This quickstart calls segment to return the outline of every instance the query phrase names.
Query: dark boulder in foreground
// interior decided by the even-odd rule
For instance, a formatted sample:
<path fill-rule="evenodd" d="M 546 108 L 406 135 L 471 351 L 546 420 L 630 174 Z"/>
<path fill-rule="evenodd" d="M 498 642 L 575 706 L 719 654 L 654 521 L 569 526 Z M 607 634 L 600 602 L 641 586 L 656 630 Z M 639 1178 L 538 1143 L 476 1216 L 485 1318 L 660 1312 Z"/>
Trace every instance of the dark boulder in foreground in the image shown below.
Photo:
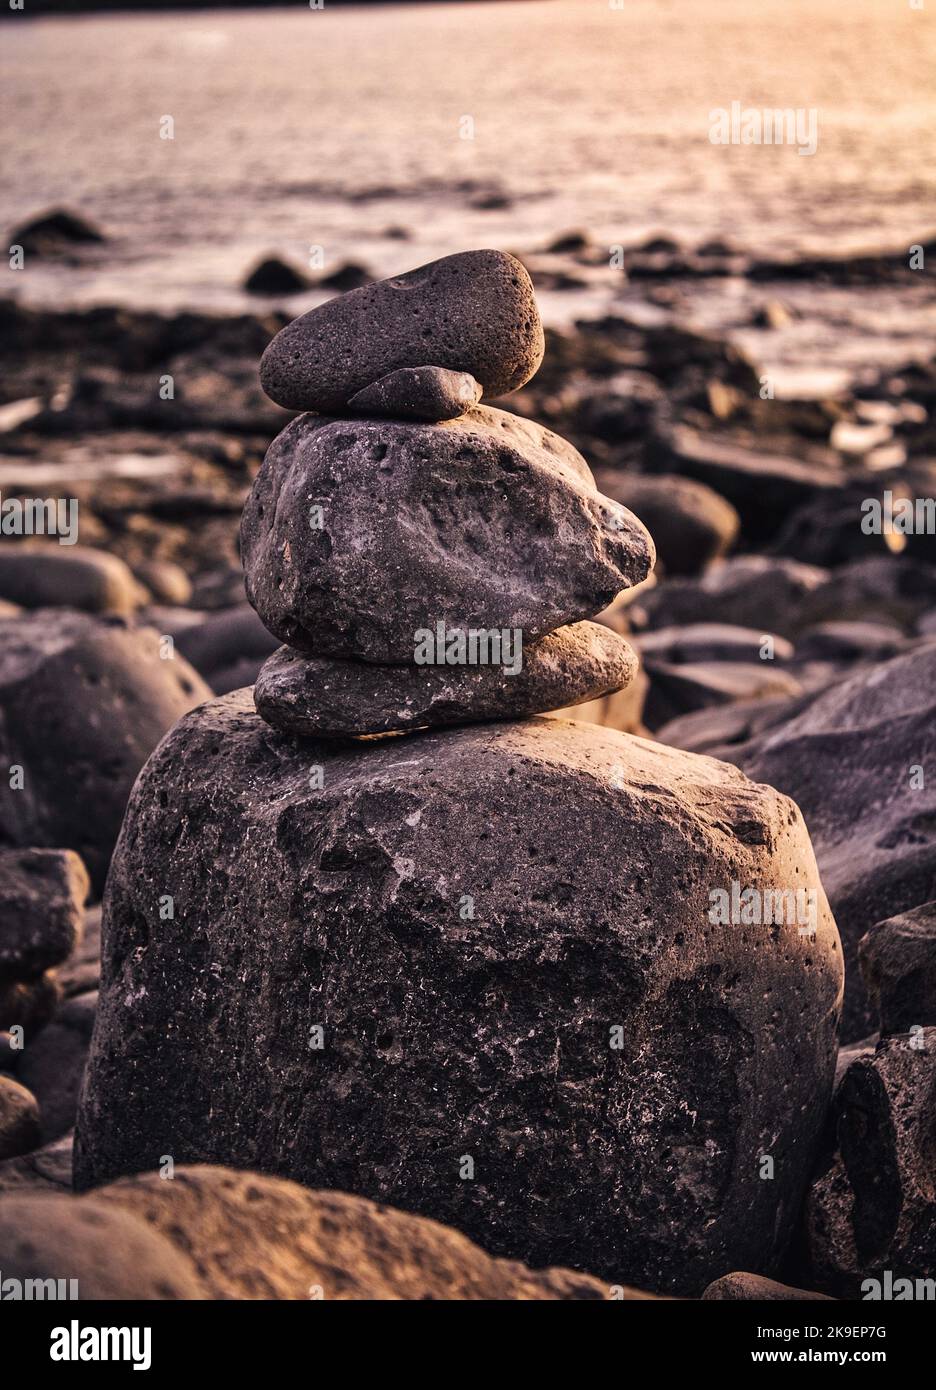
<path fill-rule="evenodd" d="M 899 1299 L 927 1297 L 925 1293 L 895 1287 L 898 1280 L 932 1280 L 936 1262 L 936 1194 L 934 1190 L 934 1160 L 936 1149 L 936 1029 L 929 1028 L 884 1039 L 875 1053 L 861 1055 L 850 1065 L 836 1091 L 831 1114 L 835 1135 L 835 1150 L 827 1166 L 812 1185 L 807 1202 L 808 1243 L 814 1282 L 822 1289 L 844 1298 Z"/>
<path fill-rule="evenodd" d="M 842 952 L 801 818 L 792 802 L 723 765 L 610 732 L 549 718 L 338 746 L 276 735 L 242 691 L 194 710 L 161 745 L 136 785 L 112 867 L 105 906 L 102 992 L 76 1137 L 76 1184 L 82 1188 L 159 1165 L 160 1157 L 254 1168 L 386 1201 L 455 1226 L 496 1254 L 588 1269 L 613 1283 L 696 1293 L 725 1268 L 775 1270 L 791 1232 L 832 1083 Z M 730 894 L 732 883 L 815 892 L 814 934 L 789 919 L 760 927 L 713 922 L 711 891 Z M 160 895 L 173 894 L 174 917 L 160 918 Z M 773 1180 L 763 1180 L 763 1156 L 774 1159 Z"/>
<path fill-rule="evenodd" d="M 207 686 L 181 657 L 163 661 L 158 633 L 150 629 L 132 629 L 120 618 L 101 619 L 62 610 L 39 610 L 25 618 L 0 621 L 0 761 L 5 783 L 0 805 L 0 841 L 11 846 L 62 846 L 75 849 L 85 862 L 95 888 L 101 889 L 129 793 L 140 767 L 167 729 L 192 706 L 211 697 Z"/>
<path fill-rule="evenodd" d="M 571 445 L 541 427 L 480 405 L 459 420 L 430 424 L 375 420 L 337 420 L 309 414 L 298 417 L 272 442 L 247 502 L 240 532 L 248 596 L 265 626 L 287 645 L 313 654 L 402 663 L 414 661 L 416 631 L 422 629 L 521 629 L 526 643 L 563 624 L 591 617 L 623 590 L 645 579 L 654 559 L 653 541 L 634 516 L 596 491 L 584 460 Z"/>
<path fill-rule="evenodd" d="M 41 1174 L 30 1184 L 26 1173 L 4 1193 L 0 1173 L 0 1267 L 6 1277 L 77 1279 L 79 1299 L 339 1300 L 563 1300 L 644 1299 L 653 1297 L 629 1288 L 612 1289 L 586 1274 L 560 1268 L 533 1270 L 517 1262 L 492 1258 L 464 1236 L 433 1221 L 336 1191 L 311 1191 L 279 1178 L 221 1167 L 177 1167 L 170 1178 L 154 1172 L 126 1179 L 80 1197 L 61 1195 Z"/>
<path fill-rule="evenodd" d="M 843 1036 L 848 1041 L 868 1035 L 876 1020 L 858 971 L 857 942 L 874 923 L 936 899 L 936 779 L 932 774 L 936 750 L 936 642 L 929 641 L 887 662 L 864 668 L 805 703 L 794 716 L 723 754 L 757 781 L 764 781 L 793 797 L 808 823 L 826 891 L 842 934 L 847 965 Z"/>
<path fill-rule="evenodd" d="M 258 711 L 268 723 L 286 732 L 316 737 L 339 737 L 516 718 L 583 703 L 627 687 L 637 674 L 637 655 L 622 638 L 599 624 L 582 622 L 557 629 L 522 651 L 522 667 L 509 675 L 502 664 L 394 666 L 303 656 L 287 647 L 280 648 L 262 667 L 253 693 Z"/>
<path fill-rule="evenodd" d="M 259 375 L 264 389 L 274 402 L 289 409 L 339 413 L 358 391 L 399 368 L 433 365 L 474 375 L 488 398 L 503 395 L 523 385 L 536 372 L 544 353 L 543 331 L 528 272 L 516 258 L 496 250 L 479 250 L 452 255 L 399 276 L 354 289 L 310 311 L 283 328 L 264 351 Z"/>

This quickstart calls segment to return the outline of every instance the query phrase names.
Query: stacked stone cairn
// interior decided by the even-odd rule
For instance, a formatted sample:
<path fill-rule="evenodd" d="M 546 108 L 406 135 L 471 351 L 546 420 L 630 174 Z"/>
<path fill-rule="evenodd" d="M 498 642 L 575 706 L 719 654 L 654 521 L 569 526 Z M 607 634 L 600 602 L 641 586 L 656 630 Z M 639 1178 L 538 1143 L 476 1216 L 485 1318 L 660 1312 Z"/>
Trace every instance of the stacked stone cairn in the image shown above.
<path fill-rule="evenodd" d="M 572 445 L 540 426 L 478 402 L 514 391 L 533 376 L 543 357 L 543 332 L 529 277 L 518 260 L 494 250 L 460 254 L 330 301 L 284 328 L 267 349 L 260 369 L 264 389 L 279 404 L 304 412 L 273 442 L 245 510 L 241 541 L 249 598 L 268 629 L 286 643 L 265 665 L 255 686 L 256 709 L 269 724 L 289 733 L 326 737 L 380 733 L 528 715 L 584 702 L 626 687 L 636 674 L 637 660 L 629 645 L 607 627 L 584 621 L 645 577 L 654 563 L 652 540 L 631 512 L 598 494 L 588 465 Z"/>
<path fill-rule="evenodd" d="M 479 403 L 519 388 L 537 369 L 545 344 L 529 278 L 513 257 L 483 250 L 455 256 L 332 300 L 284 328 L 265 351 L 260 377 L 272 399 L 302 413 L 273 441 L 245 508 L 241 543 L 250 600 L 283 645 L 249 688 L 206 703 L 181 719 L 152 755 L 132 793 L 105 891 L 101 995 L 75 1139 L 75 1182 L 82 1189 L 173 1162 L 236 1166 L 372 1199 L 449 1224 L 497 1256 L 588 1271 L 613 1286 L 696 1295 L 725 1271 L 781 1272 L 819 1140 L 835 1068 L 842 953 L 802 818 L 792 801 L 723 763 L 582 722 L 540 715 L 627 685 L 636 664 L 625 641 L 588 618 L 649 573 L 654 546 L 635 516 L 598 493 L 577 450 L 537 424 Z M 756 925 L 712 916 L 713 894 L 727 902 L 737 885 L 812 895 L 811 920 Z"/>

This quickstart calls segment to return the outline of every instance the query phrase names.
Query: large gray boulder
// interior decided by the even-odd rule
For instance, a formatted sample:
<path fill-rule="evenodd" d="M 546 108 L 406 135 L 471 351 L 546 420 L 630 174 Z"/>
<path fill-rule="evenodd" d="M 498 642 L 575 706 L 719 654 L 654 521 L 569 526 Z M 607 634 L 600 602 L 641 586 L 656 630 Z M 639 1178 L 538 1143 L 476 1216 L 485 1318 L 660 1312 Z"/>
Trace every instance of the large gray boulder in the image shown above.
<path fill-rule="evenodd" d="M 520 629 L 527 643 L 563 624 L 591 617 L 622 591 L 646 578 L 655 555 L 650 536 L 631 513 L 596 492 L 587 465 L 574 448 L 549 431 L 501 411 L 477 406 L 460 420 L 431 424 L 299 416 L 273 441 L 246 504 L 241 529 L 241 547 L 249 598 L 266 627 L 289 646 L 315 654 L 397 663 L 413 662 L 417 631 L 443 622 L 449 629 Z"/>
<path fill-rule="evenodd" d="M 489 398 L 515 391 L 534 375 L 543 358 L 543 330 L 528 272 L 516 258 L 498 250 L 479 250 L 452 255 L 400 275 L 355 289 L 311 310 L 282 329 L 265 350 L 260 367 L 261 385 L 273 401 L 290 409 L 339 413 L 357 392 L 397 370 L 432 365 L 472 375 Z"/>
<path fill-rule="evenodd" d="M 105 903 L 103 986 L 76 1136 L 76 1183 L 81 1189 L 158 1165 L 160 1158 L 258 1168 L 309 1184 L 345 1189 L 453 1224 L 495 1254 L 586 1269 L 611 1282 L 696 1294 L 726 1268 L 774 1273 L 790 1235 L 832 1082 L 842 955 L 801 817 L 792 802 L 723 765 L 622 735 L 549 718 L 345 745 L 290 739 L 267 727 L 243 691 L 194 710 L 157 749 L 136 785 L 113 864 Z M 712 921 L 712 899 L 733 884 L 815 893 L 814 933 L 789 920 L 758 927 Z"/>

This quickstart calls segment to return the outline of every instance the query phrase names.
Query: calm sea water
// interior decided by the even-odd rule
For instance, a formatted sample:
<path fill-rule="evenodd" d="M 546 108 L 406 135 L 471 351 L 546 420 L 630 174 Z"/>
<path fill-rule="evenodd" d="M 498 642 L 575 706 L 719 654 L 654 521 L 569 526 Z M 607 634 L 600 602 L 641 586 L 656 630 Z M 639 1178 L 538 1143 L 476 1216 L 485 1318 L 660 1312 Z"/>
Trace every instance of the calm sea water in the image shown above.
<path fill-rule="evenodd" d="M 329 267 L 353 257 L 386 274 L 468 245 L 494 244 L 526 252 L 568 227 L 584 227 L 608 245 L 664 229 L 690 241 L 719 234 L 760 251 L 910 244 L 936 227 L 932 179 L 932 131 L 936 125 L 936 2 L 917 12 L 906 0 L 625 0 L 621 10 L 602 0 L 531 0 L 515 3 L 271 9 L 7 20 L 2 27 L 5 203 L 9 225 L 47 205 L 65 203 L 98 221 L 115 239 L 81 268 L 32 265 L 17 287 L 30 298 L 235 308 L 247 304 L 237 287 L 256 256 L 273 250 L 306 264 L 310 245 L 321 245 Z M 714 146 L 709 142 L 710 110 L 732 104 L 817 109 L 818 149 L 811 157 L 790 147 Z M 163 116 L 174 118 L 174 140 L 159 138 Z M 407 241 L 387 235 L 390 228 L 406 229 Z"/>

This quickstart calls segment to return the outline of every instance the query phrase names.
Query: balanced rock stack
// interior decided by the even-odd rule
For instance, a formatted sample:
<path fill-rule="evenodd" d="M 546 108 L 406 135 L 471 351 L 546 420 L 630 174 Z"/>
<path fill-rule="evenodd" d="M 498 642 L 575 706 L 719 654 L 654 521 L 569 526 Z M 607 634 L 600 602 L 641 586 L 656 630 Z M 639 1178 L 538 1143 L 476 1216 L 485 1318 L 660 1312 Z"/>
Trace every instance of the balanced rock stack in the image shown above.
<path fill-rule="evenodd" d="M 264 354 L 260 380 L 275 402 L 305 412 L 273 442 L 245 509 L 241 535 L 248 595 L 267 628 L 287 644 L 265 664 L 254 690 L 259 714 L 286 732 L 323 737 L 378 733 L 538 713 L 590 700 L 627 686 L 636 673 L 637 659 L 625 641 L 604 626 L 582 622 L 647 575 L 653 563 L 652 540 L 631 512 L 598 494 L 588 465 L 573 447 L 548 430 L 477 402 L 515 390 L 533 375 L 543 356 L 543 333 L 529 278 L 518 261 L 497 251 L 465 253 L 331 301 L 284 328 Z"/>
<path fill-rule="evenodd" d="M 649 572 L 653 544 L 636 518 L 598 493 L 579 453 L 546 429 L 477 403 L 516 388 L 536 370 L 544 345 L 529 278 L 514 259 L 491 251 L 456 256 L 332 301 L 283 329 L 263 357 L 262 381 L 276 402 L 303 411 L 272 444 L 243 515 L 242 548 L 250 598 L 264 622 L 285 644 L 249 689 L 207 703 L 183 718 L 151 757 L 132 794 L 105 892 L 101 996 L 75 1141 L 76 1185 L 87 1188 L 173 1160 L 253 1169 L 381 1201 L 450 1224 L 497 1256 L 588 1271 L 614 1285 L 694 1294 L 731 1269 L 777 1274 L 791 1237 L 833 1082 L 842 952 L 801 816 L 792 801 L 724 764 L 589 724 L 530 716 L 624 685 L 635 669 L 627 644 L 587 619 Z M 713 892 L 727 900 L 738 885 L 812 899 L 810 922 L 712 919 Z M 500 634 L 500 663 L 466 660 L 471 629 Z"/>

